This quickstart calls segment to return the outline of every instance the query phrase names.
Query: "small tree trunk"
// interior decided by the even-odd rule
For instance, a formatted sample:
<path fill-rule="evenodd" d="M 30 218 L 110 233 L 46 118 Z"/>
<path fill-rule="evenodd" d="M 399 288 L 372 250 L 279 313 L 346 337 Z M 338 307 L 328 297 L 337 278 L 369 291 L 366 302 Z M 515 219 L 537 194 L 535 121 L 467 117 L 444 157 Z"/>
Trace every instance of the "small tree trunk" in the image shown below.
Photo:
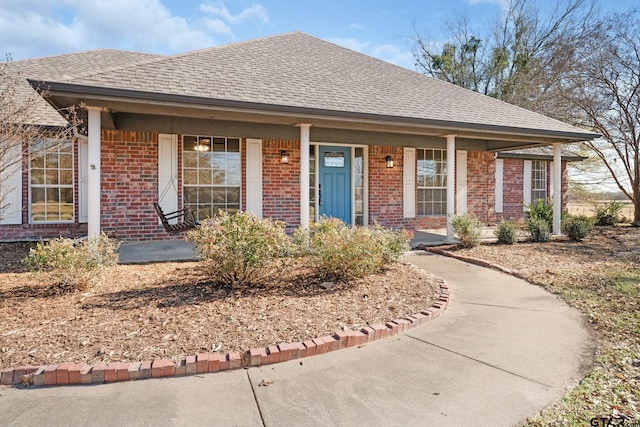
<path fill-rule="evenodd" d="M 634 216 L 633 220 L 632 225 L 636 227 L 640 227 L 640 199 L 637 195 L 633 200 L 634 208 Z"/>

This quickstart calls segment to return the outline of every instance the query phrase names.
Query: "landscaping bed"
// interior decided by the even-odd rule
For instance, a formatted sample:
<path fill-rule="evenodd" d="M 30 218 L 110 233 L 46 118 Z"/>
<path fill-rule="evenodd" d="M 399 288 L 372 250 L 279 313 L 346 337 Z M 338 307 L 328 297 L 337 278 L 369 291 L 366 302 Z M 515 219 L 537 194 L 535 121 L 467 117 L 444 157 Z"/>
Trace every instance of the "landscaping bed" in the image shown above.
<path fill-rule="evenodd" d="M 369 324 L 382 323 L 427 309 L 438 295 L 439 289 L 433 276 L 409 264 L 397 263 L 384 272 L 348 283 L 325 283 L 300 266 L 282 274 L 278 279 L 258 287 L 239 287 L 234 290 L 214 284 L 203 274 L 197 262 L 118 265 L 109 268 L 102 281 L 86 291 L 71 291 L 39 281 L 38 277 L 25 271 L 21 261 L 35 245 L 30 243 L 0 243 L 0 369 L 24 365 L 39 365 L 65 362 L 84 363 L 140 361 L 155 359 L 180 359 L 203 352 L 227 353 L 286 342 L 296 342 L 332 334 L 341 329 L 357 330 Z"/>

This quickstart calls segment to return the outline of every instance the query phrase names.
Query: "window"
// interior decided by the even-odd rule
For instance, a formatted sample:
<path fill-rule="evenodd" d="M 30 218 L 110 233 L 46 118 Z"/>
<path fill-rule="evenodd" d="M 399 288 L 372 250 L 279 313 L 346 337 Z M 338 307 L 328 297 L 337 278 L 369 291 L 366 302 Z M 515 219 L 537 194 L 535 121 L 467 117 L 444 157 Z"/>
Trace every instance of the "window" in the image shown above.
<path fill-rule="evenodd" d="M 532 196 L 531 200 L 535 201 L 539 199 L 546 201 L 547 197 L 547 161 L 539 160 L 532 160 Z"/>
<path fill-rule="evenodd" d="M 316 146 L 310 144 L 309 153 L 309 218 L 310 222 L 314 222 L 317 220 L 316 215 L 316 179 L 317 175 L 316 166 Z"/>
<path fill-rule="evenodd" d="M 233 213 L 240 209 L 241 171 L 240 146 L 240 139 L 208 136 L 192 136 L 184 135 L 183 140 L 183 176 L 184 206 L 192 208 L 196 214 L 198 220 L 213 216 L 220 210 Z"/>
<path fill-rule="evenodd" d="M 424 216 L 431 215 L 446 215 L 446 176 L 447 172 L 446 167 L 446 151 L 435 149 L 417 149 L 417 183 L 418 215 Z"/>
<path fill-rule="evenodd" d="M 67 141 L 61 142 L 51 139 L 42 139 L 33 142 L 30 147 L 29 178 L 30 188 L 29 205 L 31 222 L 74 222 L 74 198 L 73 177 L 74 173 L 73 144 Z"/>

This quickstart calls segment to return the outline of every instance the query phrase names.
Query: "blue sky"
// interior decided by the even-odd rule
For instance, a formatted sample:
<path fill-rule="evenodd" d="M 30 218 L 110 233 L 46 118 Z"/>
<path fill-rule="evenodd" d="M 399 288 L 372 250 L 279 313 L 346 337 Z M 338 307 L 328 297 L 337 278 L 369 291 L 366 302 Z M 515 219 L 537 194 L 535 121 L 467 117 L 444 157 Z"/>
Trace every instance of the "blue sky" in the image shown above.
<path fill-rule="evenodd" d="M 417 29 L 435 42 L 443 41 L 443 30 L 447 19 L 452 20 L 464 13 L 469 17 L 471 24 L 479 26 L 491 20 L 501 9 L 507 0 L 398 0 L 394 1 L 372 0 L 324 0 L 320 1 L 244 0 L 227 1 L 205 0 L 0 0 L 0 54 L 10 54 L 14 60 L 101 48 L 113 48 L 151 53 L 170 54 L 292 31 L 301 31 L 381 59 L 412 69 L 414 63 L 411 38 Z M 640 0 L 617 0 L 605 7 L 623 11 L 632 6 L 640 6 Z M 548 4 L 549 0 L 537 0 L 541 7 Z"/>

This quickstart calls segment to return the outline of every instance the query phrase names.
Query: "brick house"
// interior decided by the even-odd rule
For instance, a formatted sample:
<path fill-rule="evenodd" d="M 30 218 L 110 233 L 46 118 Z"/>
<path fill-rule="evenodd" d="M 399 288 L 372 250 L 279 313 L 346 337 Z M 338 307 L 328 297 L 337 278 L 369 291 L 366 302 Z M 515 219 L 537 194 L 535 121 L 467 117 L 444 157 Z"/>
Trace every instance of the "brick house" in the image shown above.
<path fill-rule="evenodd" d="M 578 159 L 563 157 L 560 144 L 591 139 L 598 136 L 549 118 L 297 32 L 170 56 L 99 50 L 10 63 L 33 87 L 44 85 L 50 94 L 41 109 L 48 125 L 60 125 L 54 109 L 82 104 L 86 135 L 33 159 L 24 159 L 20 168 L 1 178 L 11 204 L 0 214 L 0 241 L 58 236 L 78 236 L 103 232 L 123 240 L 168 239 L 152 207 L 157 200 L 166 211 L 191 206 L 201 219 L 221 210 L 245 210 L 284 221 L 290 230 L 324 215 L 338 217 L 348 223 L 366 225 L 376 222 L 388 227 L 418 229 L 448 226 L 450 213 L 470 213 L 489 225 L 504 217 L 522 219 L 524 204 L 534 199 L 552 197 L 559 208 L 566 185 L 566 161 Z"/>

